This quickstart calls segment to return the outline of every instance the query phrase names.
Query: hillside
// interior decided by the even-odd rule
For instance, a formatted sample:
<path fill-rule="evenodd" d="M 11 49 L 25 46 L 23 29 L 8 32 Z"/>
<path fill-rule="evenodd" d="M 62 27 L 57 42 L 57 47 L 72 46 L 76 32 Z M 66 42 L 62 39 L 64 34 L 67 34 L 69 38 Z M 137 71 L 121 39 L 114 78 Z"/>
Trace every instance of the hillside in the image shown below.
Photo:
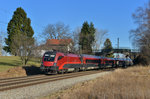
<path fill-rule="evenodd" d="M 22 66 L 21 61 L 21 59 L 19 57 L 15 56 L 0 56 L 0 78 L 4 78 L 13 77 L 25 76 L 29 75 L 36 74 L 36 72 L 38 72 L 39 67 L 41 63 L 40 64 L 40 59 L 33 58 L 28 62 L 27 66 Z"/>

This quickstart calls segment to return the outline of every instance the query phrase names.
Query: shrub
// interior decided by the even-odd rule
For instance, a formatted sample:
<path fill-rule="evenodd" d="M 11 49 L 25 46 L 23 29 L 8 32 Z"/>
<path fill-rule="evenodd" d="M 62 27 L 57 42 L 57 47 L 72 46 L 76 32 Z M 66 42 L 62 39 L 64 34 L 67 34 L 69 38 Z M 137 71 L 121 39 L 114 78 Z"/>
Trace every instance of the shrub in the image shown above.
<path fill-rule="evenodd" d="M 150 58 L 146 56 L 142 55 L 138 55 L 133 61 L 135 65 L 141 65 L 145 66 L 149 65 L 149 62 Z"/>

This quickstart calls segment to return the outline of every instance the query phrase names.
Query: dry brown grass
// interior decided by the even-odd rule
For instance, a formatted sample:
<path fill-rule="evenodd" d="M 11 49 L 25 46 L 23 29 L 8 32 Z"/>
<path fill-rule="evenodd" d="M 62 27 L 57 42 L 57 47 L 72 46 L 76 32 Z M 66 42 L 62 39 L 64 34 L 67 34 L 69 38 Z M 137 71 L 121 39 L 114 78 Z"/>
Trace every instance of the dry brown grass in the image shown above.
<path fill-rule="evenodd" d="M 27 76 L 25 69 L 24 69 L 21 67 L 12 67 L 14 68 L 10 68 L 10 69 L 6 71 L 0 72 L 0 80 L 1 78 L 5 78 L 18 77 Z"/>
<path fill-rule="evenodd" d="M 137 66 L 139 67 L 133 67 L 126 69 L 118 69 L 114 72 L 110 74 L 99 78 L 94 80 L 78 84 L 69 89 L 62 91 L 44 98 L 43 99 L 82 99 L 150 99 L 150 67 L 143 67 Z"/>

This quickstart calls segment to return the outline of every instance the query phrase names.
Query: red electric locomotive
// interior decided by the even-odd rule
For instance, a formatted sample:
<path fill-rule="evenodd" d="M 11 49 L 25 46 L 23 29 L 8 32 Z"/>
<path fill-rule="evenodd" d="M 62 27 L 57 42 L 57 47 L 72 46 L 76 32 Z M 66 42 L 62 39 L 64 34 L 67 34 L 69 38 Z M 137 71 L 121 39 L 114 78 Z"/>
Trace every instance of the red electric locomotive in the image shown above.
<path fill-rule="evenodd" d="M 80 55 L 68 53 L 66 54 L 67 53 L 63 53 L 55 51 L 54 52 L 48 51 L 49 52 L 45 52 L 43 56 L 42 63 L 40 69 L 43 71 L 48 73 L 48 72 L 52 73 L 61 72 L 67 72 L 69 70 L 79 71 L 80 70 L 85 70 L 91 67 L 96 68 L 98 68 L 99 65 L 101 60 L 100 57 L 89 55 Z"/>
<path fill-rule="evenodd" d="M 109 58 L 97 56 L 91 55 L 86 55 L 84 54 L 80 55 L 68 53 L 63 53 L 55 51 L 47 51 L 49 52 L 45 52 L 42 59 L 42 63 L 40 69 L 46 73 L 61 73 L 71 71 L 75 71 L 91 69 L 96 68 L 102 68 L 108 66 L 112 66 L 112 67 L 121 65 L 124 66 L 127 60 L 126 59 L 114 58 Z M 127 59 L 129 60 L 127 61 L 133 61 L 131 60 Z"/>

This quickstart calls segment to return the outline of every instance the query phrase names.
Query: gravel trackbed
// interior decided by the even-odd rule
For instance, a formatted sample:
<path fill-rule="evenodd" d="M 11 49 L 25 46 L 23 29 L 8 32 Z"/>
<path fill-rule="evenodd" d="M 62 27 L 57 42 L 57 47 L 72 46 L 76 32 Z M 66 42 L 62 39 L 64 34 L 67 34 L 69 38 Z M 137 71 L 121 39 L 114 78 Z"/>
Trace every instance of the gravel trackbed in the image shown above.
<path fill-rule="evenodd" d="M 45 83 L 32 86 L 25 87 L 16 89 L 9 90 L 0 92 L 0 99 L 34 99 L 40 97 L 46 96 L 58 91 L 62 89 L 64 89 L 68 88 L 73 85 L 75 84 L 89 80 L 91 80 L 104 75 L 111 73 L 111 71 L 106 71 L 108 72 L 103 72 L 95 74 L 94 74 L 83 76 L 67 79 L 61 80 Z"/>

